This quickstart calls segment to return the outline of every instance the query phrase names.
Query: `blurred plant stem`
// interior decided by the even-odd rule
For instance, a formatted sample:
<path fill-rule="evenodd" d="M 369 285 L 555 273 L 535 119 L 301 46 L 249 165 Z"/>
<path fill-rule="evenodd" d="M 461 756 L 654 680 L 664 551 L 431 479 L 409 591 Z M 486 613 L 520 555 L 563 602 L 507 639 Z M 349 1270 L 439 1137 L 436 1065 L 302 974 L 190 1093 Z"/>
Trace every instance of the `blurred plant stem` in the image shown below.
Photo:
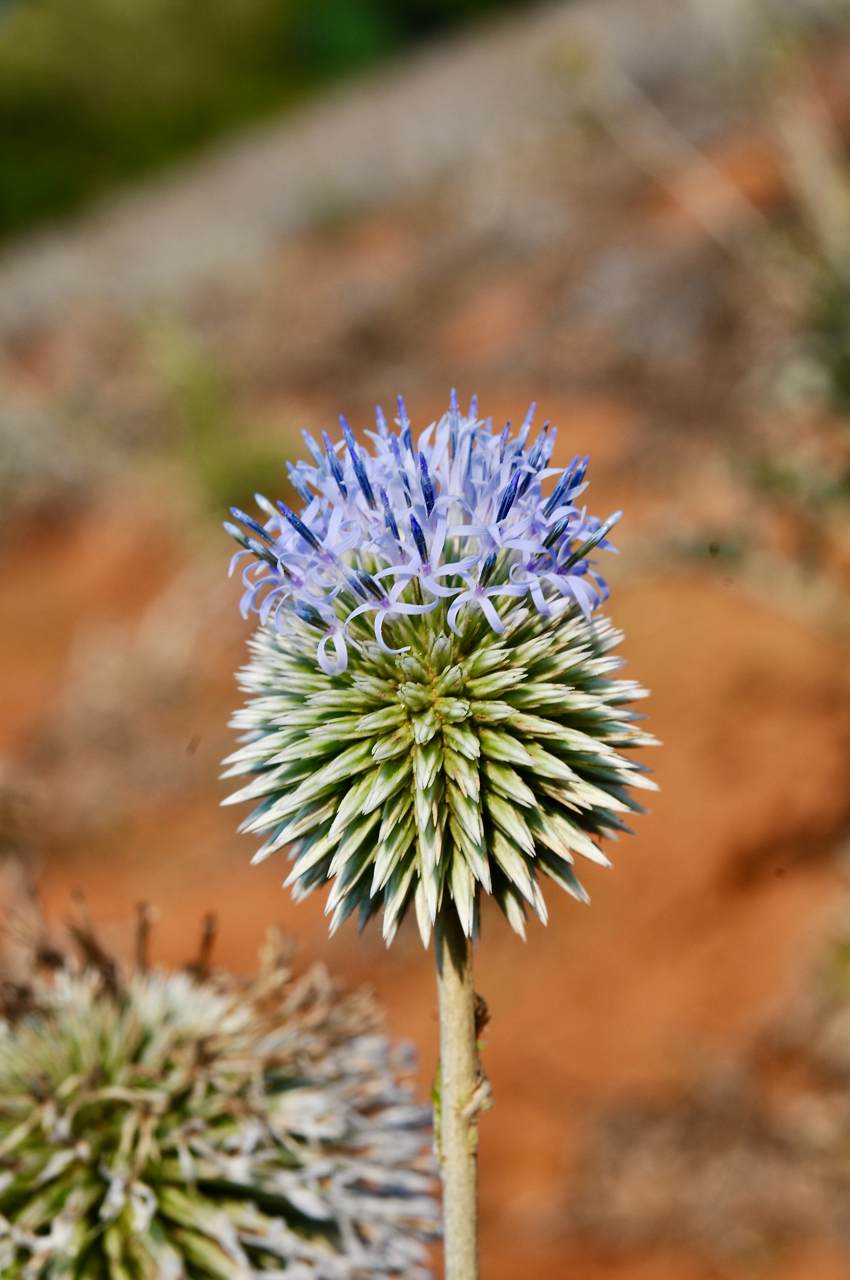
<path fill-rule="evenodd" d="M 464 935 L 452 906 L 438 917 L 436 936 L 440 1039 L 440 1075 L 436 1135 L 443 1190 L 444 1248 L 444 1274 L 447 1280 L 478 1280 L 477 1124 L 481 1086 L 476 1027 L 476 996 L 474 992 L 471 943 Z"/>

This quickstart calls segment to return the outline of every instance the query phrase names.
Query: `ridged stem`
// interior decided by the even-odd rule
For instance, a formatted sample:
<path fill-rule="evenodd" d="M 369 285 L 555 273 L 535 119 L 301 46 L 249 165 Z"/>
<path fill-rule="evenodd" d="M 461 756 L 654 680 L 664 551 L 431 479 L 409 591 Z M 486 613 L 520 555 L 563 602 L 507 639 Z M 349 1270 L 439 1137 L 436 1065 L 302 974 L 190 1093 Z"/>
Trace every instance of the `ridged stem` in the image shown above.
<path fill-rule="evenodd" d="M 444 1280 L 478 1280 L 477 1123 L 477 1096 L 480 1076 L 476 1032 L 475 995 L 473 982 L 471 945 L 462 932 L 454 907 L 448 907 L 437 920 L 436 937 L 440 1039 L 440 1078 L 438 1092 L 437 1143 L 443 1190 L 444 1245 Z"/>

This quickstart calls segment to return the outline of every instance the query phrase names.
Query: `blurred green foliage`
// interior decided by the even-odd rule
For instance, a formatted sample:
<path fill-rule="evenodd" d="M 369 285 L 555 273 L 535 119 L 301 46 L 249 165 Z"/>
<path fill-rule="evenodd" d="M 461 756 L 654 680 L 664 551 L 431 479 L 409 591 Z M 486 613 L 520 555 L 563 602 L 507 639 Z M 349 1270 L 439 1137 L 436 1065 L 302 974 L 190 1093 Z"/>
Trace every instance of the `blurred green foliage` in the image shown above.
<path fill-rule="evenodd" d="M 826 382 L 826 390 L 833 410 L 843 414 L 850 414 L 850 273 L 845 270 L 825 270 L 818 278 L 813 293 L 808 320 L 808 345 L 812 356 L 822 371 Z"/>
<path fill-rule="evenodd" d="M 743 470 L 754 487 L 774 502 L 795 504 L 806 512 L 823 513 L 832 507 L 845 505 L 850 497 L 850 468 L 841 464 L 797 456 L 790 450 L 756 452 L 743 464 Z"/>
<path fill-rule="evenodd" d="M 0 237 L 66 211 L 112 185 L 163 164 L 229 128 L 300 99 L 317 86 L 451 24 L 494 9 L 527 4 L 530 0 L 343 0 L 221 0 L 202 6 L 191 0 L 43 0 L 0 0 Z"/>
<path fill-rule="evenodd" d="M 218 519 L 233 504 L 252 510 L 255 492 L 272 487 L 289 495 L 284 465 L 292 433 L 286 430 L 283 440 L 274 440 L 246 431 L 235 406 L 232 387 L 226 375 L 200 341 L 179 319 L 159 317 L 147 335 L 152 368 L 165 397 L 166 407 L 176 429 L 177 456 L 183 460 L 193 488 L 203 508 Z"/>

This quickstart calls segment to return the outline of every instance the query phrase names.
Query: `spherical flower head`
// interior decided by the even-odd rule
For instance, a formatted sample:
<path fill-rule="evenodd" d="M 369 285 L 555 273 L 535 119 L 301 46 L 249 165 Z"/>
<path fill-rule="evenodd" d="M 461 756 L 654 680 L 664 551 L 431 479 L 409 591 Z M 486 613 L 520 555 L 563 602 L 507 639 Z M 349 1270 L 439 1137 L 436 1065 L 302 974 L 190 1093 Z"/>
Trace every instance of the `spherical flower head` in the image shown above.
<path fill-rule="evenodd" d="M 453 906 L 467 936 L 476 932 L 482 894 L 492 895 L 520 934 L 527 909 L 547 919 L 540 881 L 550 878 L 582 902 L 588 898 L 574 870 L 576 857 L 607 865 L 597 841 L 627 829 L 623 815 L 639 808 L 630 789 L 654 787 L 644 767 L 622 753 L 651 743 L 628 704 L 645 695 L 639 684 L 616 677 L 618 633 L 596 612 L 608 595 L 592 553 L 612 549 L 608 535 L 620 513 L 600 522 L 581 505 L 588 459 L 576 457 L 563 469 L 549 465 L 555 434 L 547 422 L 532 439 L 533 406 L 516 434 L 479 419 L 474 401 L 465 415 L 453 395 L 448 412 L 415 437 L 402 400 L 393 429 L 380 409 L 364 448 L 342 418 L 342 440 L 305 438 L 312 460 L 290 467 L 290 478 L 304 505 L 299 513 L 257 495 L 262 521 L 234 510 L 238 524 L 226 526 L 243 548 L 233 559 L 243 567 L 243 613 L 258 612 L 260 621 L 240 683 L 249 697 L 234 719 L 244 743 L 228 761 L 228 775 L 252 778 L 229 802 L 259 801 L 243 829 L 266 836 L 256 861 L 289 845 L 292 868 L 286 882 L 298 898 L 331 881 L 327 904 L 332 930 L 356 909 L 362 924 L 381 909 L 388 944 L 412 903 L 425 944 L 442 906 Z"/>
<path fill-rule="evenodd" d="M 426 1111 L 412 1103 L 370 1000 L 362 994 L 342 994 L 318 968 L 295 979 L 279 953 L 273 951 L 253 981 L 148 971 L 113 986 L 94 968 L 64 973 L 17 991 L 18 1015 L 0 1024 L 0 1273 L 9 1280 L 66 1276 L 119 1277 L 136 1280 L 245 1280 L 272 1274 L 319 1280 L 428 1277 L 424 1238 L 433 1238 Z"/>

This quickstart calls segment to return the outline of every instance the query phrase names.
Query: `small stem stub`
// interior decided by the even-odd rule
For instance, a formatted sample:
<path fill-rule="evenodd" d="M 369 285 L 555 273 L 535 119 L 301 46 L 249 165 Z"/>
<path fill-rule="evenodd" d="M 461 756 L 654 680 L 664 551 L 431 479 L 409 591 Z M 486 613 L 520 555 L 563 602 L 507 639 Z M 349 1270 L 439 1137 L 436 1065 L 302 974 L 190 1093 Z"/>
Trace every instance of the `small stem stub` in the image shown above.
<path fill-rule="evenodd" d="M 447 1280 L 478 1280 L 477 1114 L 489 1102 L 489 1091 L 480 1069 L 477 1042 L 478 1024 L 473 978 L 471 945 L 462 931 L 453 907 L 447 908 L 437 920 L 436 939 L 440 1036 L 440 1065 L 438 1135 L 438 1151 L 443 1187 L 444 1245 L 444 1273 Z"/>

